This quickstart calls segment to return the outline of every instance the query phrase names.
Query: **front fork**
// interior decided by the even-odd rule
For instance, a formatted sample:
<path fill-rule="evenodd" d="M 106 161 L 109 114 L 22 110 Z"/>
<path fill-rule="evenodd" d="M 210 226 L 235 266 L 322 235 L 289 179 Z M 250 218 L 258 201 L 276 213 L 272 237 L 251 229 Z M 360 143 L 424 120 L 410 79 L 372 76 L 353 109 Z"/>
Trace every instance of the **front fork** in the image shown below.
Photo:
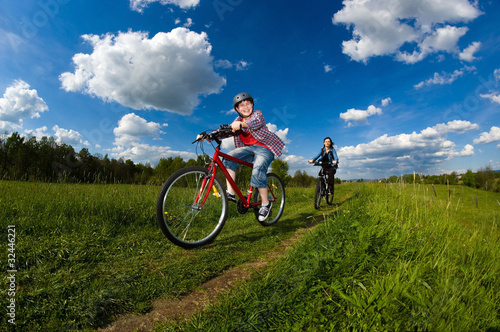
<path fill-rule="evenodd" d="M 214 184 L 215 172 L 216 168 L 213 162 L 208 168 L 208 174 L 204 175 L 201 183 L 200 188 L 195 199 L 193 206 L 194 209 L 201 210 L 203 206 L 211 191 L 219 198 L 221 194 L 218 191 Z M 203 196 L 203 191 L 205 193 Z M 200 202 L 201 199 L 201 204 Z"/>

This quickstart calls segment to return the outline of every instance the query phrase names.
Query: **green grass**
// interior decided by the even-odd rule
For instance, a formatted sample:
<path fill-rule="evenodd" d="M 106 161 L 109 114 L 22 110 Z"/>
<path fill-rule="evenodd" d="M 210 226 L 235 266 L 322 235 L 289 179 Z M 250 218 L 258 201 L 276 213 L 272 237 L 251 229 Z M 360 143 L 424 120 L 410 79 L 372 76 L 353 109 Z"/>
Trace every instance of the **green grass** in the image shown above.
<path fill-rule="evenodd" d="M 162 234 L 157 225 L 155 211 L 156 197 L 161 187 L 153 186 L 58 184 L 0 181 L 1 241 L 3 248 L 0 252 L 0 260 L 7 263 L 7 227 L 14 224 L 16 232 L 15 252 L 16 258 L 16 328 L 20 331 L 38 331 L 95 330 L 111 322 L 120 314 L 129 312 L 144 313 L 151 309 L 152 300 L 162 298 L 176 298 L 192 291 L 204 282 L 221 274 L 229 268 L 264 257 L 300 229 L 321 219 L 313 208 L 313 191 L 304 189 L 287 188 L 287 203 L 284 216 L 274 227 L 262 227 L 251 212 L 243 216 L 237 213 L 235 205 L 231 205 L 227 222 L 219 237 L 210 246 L 188 251 L 172 245 Z M 336 193 L 339 201 L 348 199 L 353 190 L 353 186 L 339 186 Z M 6 287 L 1 287 L 0 307 L 6 309 L 9 298 Z M 0 332 L 13 328 L 4 314 Z"/>
<path fill-rule="evenodd" d="M 312 232 L 308 234 L 281 258 L 265 269 L 257 272 L 250 281 L 243 283 L 206 311 L 195 316 L 187 322 L 158 324 L 155 331 L 405 331 L 500 331 L 500 264 L 499 195 L 463 187 L 394 185 L 363 184 L 354 196 L 343 204 Z"/>

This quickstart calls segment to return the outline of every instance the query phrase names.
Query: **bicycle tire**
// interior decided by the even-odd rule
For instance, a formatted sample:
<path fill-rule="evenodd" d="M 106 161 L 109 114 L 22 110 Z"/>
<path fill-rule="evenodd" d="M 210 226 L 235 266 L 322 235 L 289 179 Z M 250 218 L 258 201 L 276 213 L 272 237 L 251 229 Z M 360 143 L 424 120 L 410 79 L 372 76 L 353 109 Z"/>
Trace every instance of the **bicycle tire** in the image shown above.
<path fill-rule="evenodd" d="M 272 173 L 267 173 L 268 181 L 268 196 L 273 199 L 271 213 L 269 217 L 264 221 L 259 221 L 258 218 L 259 214 L 258 209 L 254 209 L 255 216 L 261 225 L 265 226 L 269 226 L 275 224 L 281 217 L 283 213 L 285 205 L 285 188 L 282 181 L 276 174 Z M 255 188 L 254 195 L 254 203 L 258 202 L 261 199 L 259 194 L 257 188 Z"/>
<path fill-rule="evenodd" d="M 318 178 L 317 180 L 315 192 L 314 205 L 315 209 L 319 209 L 320 207 L 321 199 L 322 195 L 321 188 L 321 178 Z"/>
<path fill-rule="evenodd" d="M 327 188 L 326 190 L 326 194 L 325 198 L 326 202 L 328 205 L 332 205 L 333 204 L 334 192 L 334 187 L 332 187 L 332 191 L 331 194 Z M 329 186 L 325 187 L 328 188 L 328 187 Z"/>
<path fill-rule="evenodd" d="M 161 188 L 157 201 L 157 220 L 164 235 L 174 244 L 187 249 L 203 246 L 213 241 L 221 231 L 227 218 L 228 202 L 223 185 L 218 178 L 214 178 L 213 186 L 209 188 L 209 172 L 205 167 L 191 166 L 179 170 L 170 176 Z M 202 208 L 196 202 L 197 195 L 203 199 L 208 190 L 213 192 L 209 193 Z"/>

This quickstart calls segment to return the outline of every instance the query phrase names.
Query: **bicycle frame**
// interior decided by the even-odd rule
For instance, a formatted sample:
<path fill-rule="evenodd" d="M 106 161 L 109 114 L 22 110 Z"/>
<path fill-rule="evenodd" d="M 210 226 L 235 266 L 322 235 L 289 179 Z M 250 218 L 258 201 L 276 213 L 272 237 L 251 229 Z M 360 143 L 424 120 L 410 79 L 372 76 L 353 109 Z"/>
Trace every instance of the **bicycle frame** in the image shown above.
<path fill-rule="evenodd" d="M 227 169 L 220 158 L 221 157 L 248 167 L 253 168 L 253 164 L 234 157 L 220 151 L 220 146 L 216 146 L 214 154 L 211 163 L 208 168 L 209 172 L 209 178 L 205 177 L 203 181 L 193 206 L 197 206 L 197 209 L 201 210 L 211 190 L 207 190 L 200 205 L 196 204 L 200 199 L 207 182 L 209 180 L 208 187 L 213 189 L 215 195 L 220 195 L 216 191 L 215 187 L 213 187 L 213 182 L 216 175 L 217 166 L 221 170 L 224 176 L 229 182 L 234 190 L 236 195 L 238 196 L 243 204 L 246 208 L 259 206 L 263 202 L 259 201 L 252 204 L 250 201 L 254 187 L 250 186 L 248 193 L 248 197 L 245 197 L 235 182 L 229 174 Z M 274 193 L 269 187 L 268 190 L 272 197 L 271 202 L 276 200 Z"/>

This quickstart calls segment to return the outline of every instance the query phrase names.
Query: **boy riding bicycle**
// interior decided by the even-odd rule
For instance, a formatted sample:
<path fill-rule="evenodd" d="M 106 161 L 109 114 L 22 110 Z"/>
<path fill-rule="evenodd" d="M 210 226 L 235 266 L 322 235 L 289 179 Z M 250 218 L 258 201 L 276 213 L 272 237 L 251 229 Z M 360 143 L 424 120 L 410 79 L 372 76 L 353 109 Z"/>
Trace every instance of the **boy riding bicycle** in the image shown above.
<path fill-rule="evenodd" d="M 253 161 L 253 166 L 250 184 L 258 189 L 259 194 L 262 199 L 262 205 L 259 211 L 259 221 L 263 221 L 267 219 L 271 213 L 272 203 L 269 202 L 267 185 L 268 185 L 267 171 L 274 158 L 280 156 L 285 143 L 267 128 L 262 112 L 258 110 L 254 110 L 254 101 L 250 94 L 243 92 L 236 95 L 233 99 L 233 106 L 239 116 L 231 123 L 231 128 L 236 135 L 234 137 L 235 149 L 228 153 L 230 155 L 239 159 L 249 162 Z M 224 165 L 227 169 L 230 176 L 234 180 L 236 176 L 236 169 L 240 165 L 230 160 L 224 159 Z M 230 183 L 226 179 L 227 187 L 227 196 L 230 201 L 236 202 L 234 191 Z"/>

